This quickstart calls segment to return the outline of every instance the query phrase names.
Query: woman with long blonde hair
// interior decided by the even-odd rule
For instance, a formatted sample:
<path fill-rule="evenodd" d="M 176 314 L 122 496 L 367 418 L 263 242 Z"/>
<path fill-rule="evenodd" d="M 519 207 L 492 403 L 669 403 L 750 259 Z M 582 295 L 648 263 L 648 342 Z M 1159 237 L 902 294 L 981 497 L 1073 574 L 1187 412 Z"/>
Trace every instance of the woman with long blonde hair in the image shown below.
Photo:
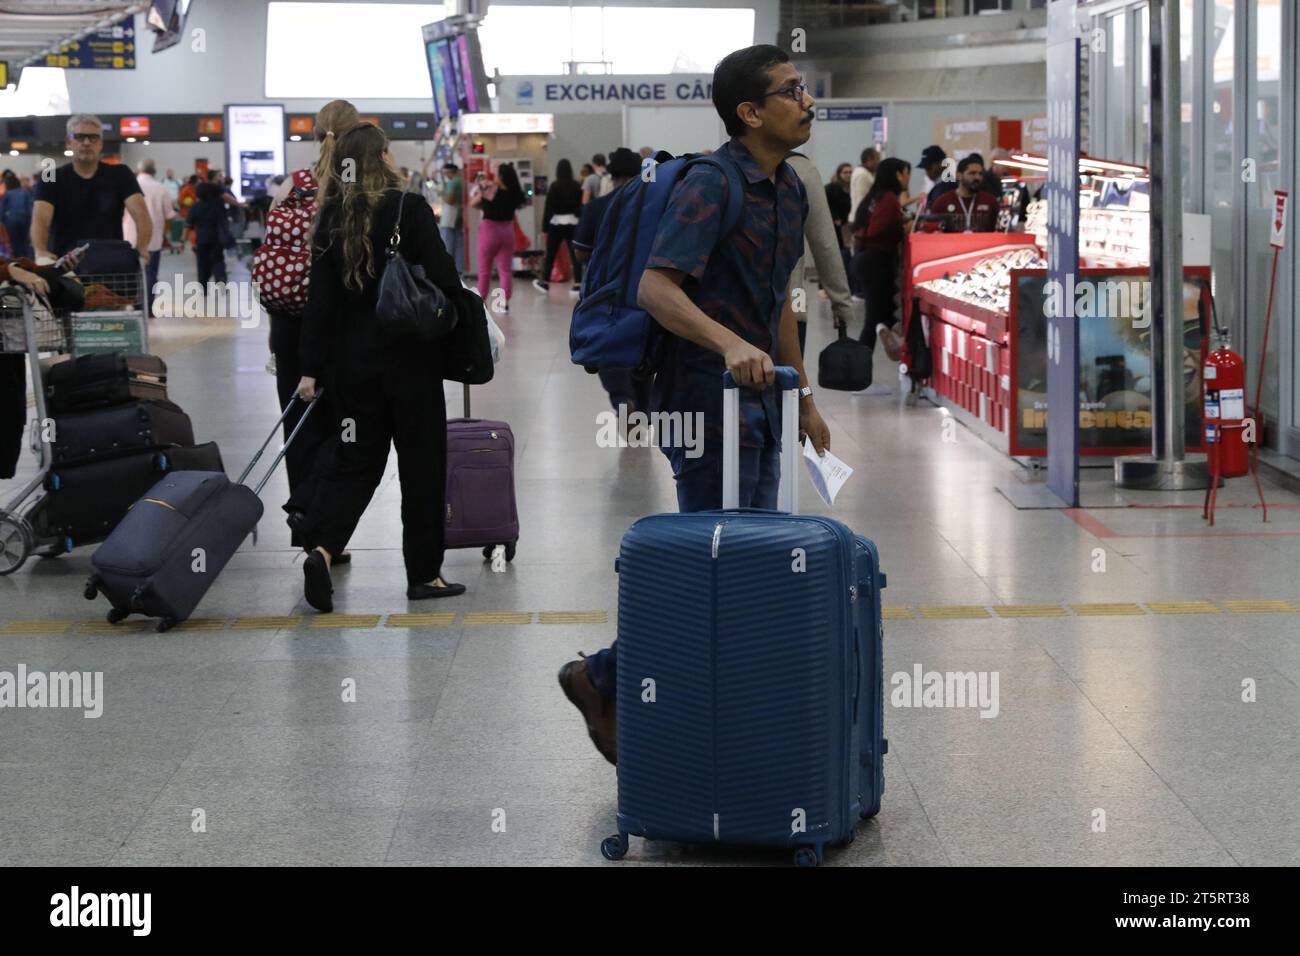
<path fill-rule="evenodd" d="M 315 120 L 315 138 L 320 147 L 316 162 L 287 176 L 273 197 L 267 216 L 265 239 L 254 260 L 253 273 L 270 326 L 270 347 L 273 357 L 279 406 L 282 410 L 292 399 L 302 374 L 299 350 L 308 291 L 310 259 L 309 229 L 317 208 L 320 183 L 331 166 L 338 139 L 360 121 L 356 106 L 345 100 L 333 100 L 320 110 Z M 313 492 L 312 474 L 316 462 L 322 457 L 337 420 L 332 396 L 327 395 L 298 435 L 285 457 L 291 496 L 285 504 L 294 547 L 303 546 L 297 528 L 309 506 Z M 302 408 L 294 408 L 283 424 L 286 439 L 301 418 Z"/>
<path fill-rule="evenodd" d="M 308 401 L 316 395 L 318 379 L 332 359 L 327 387 L 347 428 L 316 477 L 317 490 L 301 530 L 313 547 L 304 563 L 304 596 L 319 611 L 333 610 L 330 568 L 347 543 L 384 474 L 391 444 L 396 446 L 402 498 L 403 551 L 409 600 L 455 596 L 466 588 L 442 580 L 446 475 L 446 417 L 440 359 L 437 344 L 389 343 L 381 335 L 376 313 L 379 281 L 393 237 L 400 237 L 396 254 L 423 268 L 426 277 L 451 297 L 462 287 L 453 261 L 443 245 L 432 209 L 421 197 L 403 194 L 404 182 L 393 167 L 384 132 L 365 122 L 339 137 L 323 187 L 320 208 L 313 228 L 311 278 L 302 339 L 302 374 L 297 393 Z"/>

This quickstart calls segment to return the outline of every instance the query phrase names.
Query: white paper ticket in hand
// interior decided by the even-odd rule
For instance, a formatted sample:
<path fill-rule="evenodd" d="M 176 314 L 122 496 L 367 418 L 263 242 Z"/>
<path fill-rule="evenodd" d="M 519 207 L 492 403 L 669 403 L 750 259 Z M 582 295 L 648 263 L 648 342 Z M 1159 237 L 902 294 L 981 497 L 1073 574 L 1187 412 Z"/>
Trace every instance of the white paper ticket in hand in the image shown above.
<path fill-rule="evenodd" d="M 822 499 L 829 505 L 833 504 L 835 498 L 841 488 L 853 473 L 853 469 L 828 450 L 822 456 L 818 456 L 810 439 L 806 437 L 804 443 L 804 459 L 812 482 Z"/>

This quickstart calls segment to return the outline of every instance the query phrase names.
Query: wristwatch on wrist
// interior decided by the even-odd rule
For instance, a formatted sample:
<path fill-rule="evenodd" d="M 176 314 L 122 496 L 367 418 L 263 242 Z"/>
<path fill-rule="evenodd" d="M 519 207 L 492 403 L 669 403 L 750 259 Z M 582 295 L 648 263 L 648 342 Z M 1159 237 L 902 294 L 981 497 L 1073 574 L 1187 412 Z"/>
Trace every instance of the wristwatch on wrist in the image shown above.
<path fill-rule="evenodd" d="M 799 389 L 799 394 L 800 400 L 812 397 L 813 391 L 810 386 L 804 386 Z"/>

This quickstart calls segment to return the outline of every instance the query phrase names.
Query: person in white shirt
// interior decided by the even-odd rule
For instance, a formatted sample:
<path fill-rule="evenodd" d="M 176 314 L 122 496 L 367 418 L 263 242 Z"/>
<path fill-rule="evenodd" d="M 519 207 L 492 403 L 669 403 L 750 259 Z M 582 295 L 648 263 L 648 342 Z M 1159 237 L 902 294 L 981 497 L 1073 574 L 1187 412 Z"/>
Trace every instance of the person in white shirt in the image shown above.
<path fill-rule="evenodd" d="M 157 282 L 161 252 L 169 222 L 174 216 L 174 207 L 166 188 L 156 178 L 156 165 L 152 159 L 143 159 L 137 165 L 137 180 L 144 198 L 145 206 L 153 226 L 148 247 L 149 257 L 146 267 L 146 280 L 149 299 L 152 305 L 154 288 Z M 123 237 L 134 245 L 137 237 L 135 223 L 128 213 L 123 218 Z"/>
<path fill-rule="evenodd" d="M 181 184 L 176 177 L 173 169 L 168 169 L 164 177 L 160 182 L 167 191 L 169 198 L 174 206 L 178 201 Z"/>
<path fill-rule="evenodd" d="M 859 205 L 869 192 L 874 182 L 875 172 L 880 162 L 880 154 L 875 148 L 867 147 L 862 152 L 860 156 L 860 164 L 852 170 L 850 182 L 850 205 L 849 222 L 853 222 Z"/>
<path fill-rule="evenodd" d="M 583 196 L 582 201 L 584 205 L 593 199 L 612 191 L 612 178 L 607 171 L 605 154 L 597 153 L 592 157 L 591 164 L 594 172 L 587 176 L 582 185 Z"/>

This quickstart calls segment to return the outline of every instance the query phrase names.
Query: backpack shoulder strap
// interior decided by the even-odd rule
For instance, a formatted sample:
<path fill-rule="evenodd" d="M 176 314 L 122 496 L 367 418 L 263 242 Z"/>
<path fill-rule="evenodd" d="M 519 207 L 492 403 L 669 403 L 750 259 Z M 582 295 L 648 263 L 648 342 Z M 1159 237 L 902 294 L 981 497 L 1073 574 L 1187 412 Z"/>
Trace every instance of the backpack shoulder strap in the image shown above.
<path fill-rule="evenodd" d="M 727 183 L 727 194 L 723 214 L 723 223 L 720 238 L 729 234 L 739 224 L 744 201 L 744 182 L 739 169 L 735 163 L 717 153 L 694 156 L 686 164 L 683 170 L 683 176 L 689 167 L 698 163 L 705 163 L 719 169 L 725 176 Z"/>

